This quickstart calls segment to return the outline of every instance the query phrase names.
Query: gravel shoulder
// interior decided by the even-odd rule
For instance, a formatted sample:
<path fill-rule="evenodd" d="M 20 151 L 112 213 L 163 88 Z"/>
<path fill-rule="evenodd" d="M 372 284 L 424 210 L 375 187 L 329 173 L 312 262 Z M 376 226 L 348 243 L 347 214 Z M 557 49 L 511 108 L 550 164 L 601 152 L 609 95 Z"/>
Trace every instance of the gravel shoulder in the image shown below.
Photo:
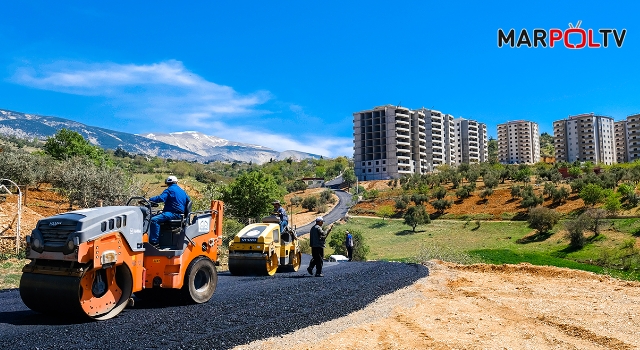
<path fill-rule="evenodd" d="M 640 283 L 623 281 L 585 272 L 558 268 L 527 265 L 478 265 L 464 266 L 434 261 L 429 263 L 430 275 L 394 293 L 382 296 L 362 310 L 328 322 L 298 330 L 283 337 L 271 338 L 240 346 L 235 349 L 258 349 L 285 348 L 293 346 L 297 349 L 528 349 L 637 349 L 640 342 Z"/>

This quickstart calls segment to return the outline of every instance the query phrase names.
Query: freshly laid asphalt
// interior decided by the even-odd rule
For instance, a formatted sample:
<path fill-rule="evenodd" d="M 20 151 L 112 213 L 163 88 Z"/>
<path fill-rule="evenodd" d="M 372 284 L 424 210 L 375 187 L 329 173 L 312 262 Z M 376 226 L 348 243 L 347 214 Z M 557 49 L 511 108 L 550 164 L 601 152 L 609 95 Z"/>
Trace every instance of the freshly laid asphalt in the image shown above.
<path fill-rule="evenodd" d="M 137 299 L 135 306 L 125 309 L 118 317 L 104 321 L 79 323 L 73 320 L 39 314 L 28 309 L 21 300 L 17 289 L 0 292 L 0 349 L 77 349 L 176 348 L 224 349 L 261 339 L 284 334 L 346 315 L 361 309 L 373 302 L 379 297 L 409 285 L 429 274 L 428 269 L 423 265 L 383 262 L 355 262 L 325 263 L 324 278 L 316 278 L 306 273 L 309 257 L 305 255 L 299 272 L 279 273 L 271 277 L 239 277 L 220 272 L 216 292 L 210 301 L 204 304 L 182 306 L 153 304 Z"/>

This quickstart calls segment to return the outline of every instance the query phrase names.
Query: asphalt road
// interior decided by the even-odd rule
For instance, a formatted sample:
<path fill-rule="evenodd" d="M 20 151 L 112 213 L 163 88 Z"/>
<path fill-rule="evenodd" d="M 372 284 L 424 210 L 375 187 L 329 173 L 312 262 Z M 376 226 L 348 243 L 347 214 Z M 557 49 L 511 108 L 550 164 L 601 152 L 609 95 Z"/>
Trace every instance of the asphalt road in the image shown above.
<path fill-rule="evenodd" d="M 212 299 L 204 304 L 183 306 L 150 304 L 138 299 L 134 307 L 125 309 L 117 318 L 105 321 L 80 323 L 76 321 L 35 313 L 24 306 L 17 290 L 0 292 L 0 349 L 64 349 L 193 348 L 224 349 L 273 336 L 280 335 L 343 316 L 361 309 L 381 296 L 398 290 L 428 275 L 428 269 L 422 265 L 382 262 L 357 262 L 325 263 L 324 278 L 313 277 L 305 272 L 309 257 L 305 255 L 301 271 L 290 273 L 279 273 L 272 277 L 238 277 L 225 273 L 219 274 L 218 287 Z"/>
<path fill-rule="evenodd" d="M 346 215 L 351 204 L 352 195 L 344 191 L 333 189 L 339 199 L 338 204 L 334 207 L 332 211 L 327 214 L 323 216 L 325 226 L 341 219 Z M 297 228 L 296 231 L 297 235 L 301 236 L 309 233 L 311 228 L 312 228 L 314 224 L 313 222 L 307 225 Z"/>

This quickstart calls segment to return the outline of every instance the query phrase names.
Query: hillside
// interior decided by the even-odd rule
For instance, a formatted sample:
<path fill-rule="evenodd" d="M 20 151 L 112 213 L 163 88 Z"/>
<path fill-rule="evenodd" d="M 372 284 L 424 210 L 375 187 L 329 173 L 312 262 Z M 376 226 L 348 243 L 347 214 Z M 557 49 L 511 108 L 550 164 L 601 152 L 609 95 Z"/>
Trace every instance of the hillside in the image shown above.
<path fill-rule="evenodd" d="M 120 148 L 132 154 L 141 154 L 158 157 L 201 162 L 212 161 L 232 161 L 251 162 L 255 164 L 261 164 L 271 160 L 298 159 L 319 159 L 320 155 L 292 150 L 279 152 L 264 146 L 236 142 L 192 131 L 180 132 L 166 134 L 160 133 L 150 133 L 143 135 L 137 135 L 124 132 L 96 127 L 63 118 L 23 113 L 0 109 L 0 134 L 31 140 L 35 138 L 42 139 L 52 136 L 60 129 L 65 128 L 77 132 L 94 145 L 107 149 L 115 149 Z"/>
<path fill-rule="evenodd" d="M 214 136 L 207 135 L 196 131 L 185 131 L 187 132 L 163 133 L 151 133 L 140 135 L 153 140 L 159 141 L 182 148 L 199 155 L 204 159 L 209 160 L 233 160 L 258 164 L 262 164 L 271 160 L 283 160 L 290 157 L 297 160 L 311 158 L 320 159 L 319 155 L 296 151 L 290 151 L 279 152 L 264 146 L 243 143 L 231 141 Z"/>

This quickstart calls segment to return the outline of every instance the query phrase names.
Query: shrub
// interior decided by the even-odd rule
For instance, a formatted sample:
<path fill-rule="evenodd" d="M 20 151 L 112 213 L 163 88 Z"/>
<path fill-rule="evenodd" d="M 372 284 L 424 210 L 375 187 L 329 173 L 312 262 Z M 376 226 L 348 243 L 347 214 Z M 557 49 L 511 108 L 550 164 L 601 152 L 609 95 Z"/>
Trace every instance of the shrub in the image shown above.
<path fill-rule="evenodd" d="M 534 207 L 543 203 L 543 197 L 541 196 L 537 196 L 534 194 L 527 194 L 525 197 L 524 195 L 521 202 L 521 206 L 526 208 L 530 208 Z"/>
<path fill-rule="evenodd" d="M 303 200 L 301 205 L 303 209 L 305 209 L 309 211 L 313 211 L 314 210 L 318 207 L 319 203 L 318 198 L 317 196 L 310 196 L 308 197 L 307 197 Z"/>
<path fill-rule="evenodd" d="M 433 194 L 435 198 L 439 199 L 443 199 L 446 195 L 446 193 L 447 193 L 445 188 L 441 186 L 440 186 L 433 188 Z"/>
<path fill-rule="evenodd" d="M 383 220 L 387 217 L 393 216 L 395 213 L 395 211 L 391 205 L 384 205 L 380 207 L 379 207 L 376 212 L 376 215 L 381 216 Z"/>
<path fill-rule="evenodd" d="M 397 198 L 395 201 L 395 208 L 398 210 L 402 210 L 406 209 L 408 205 L 408 201 L 404 201 L 403 198 Z"/>
<path fill-rule="evenodd" d="M 303 200 L 302 197 L 297 196 L 293 196 L 290 200 L 291 205 L 293 206 L 297 206 L 301 204 Z"/>
<path fill-rule="evenodd" d="M 404 224 L 408 225 L 412 227 L 415 233 L 416 226 L 430 223 L 430 219 L 429 215 L 426 211 L 425 207 L 422 205 L 418 205 L 409 207 L 407 211 L 404 216 Z"/>
<path fill-rule="evenodd" d="M 592 206 L 602 201 L 605 197 L 605 193 L 602 188 L 598 185 L 594 184 L 588 184 L 581 189 L 579 195 L 583 200 L 586 205 Z"/>
<path fill-rule="evenodd" d="M 567 231 L 566 237 L 569 239 L 569 246 L 575 249 L 580 249 L 585 245 L 586 239 L 584 233 L 587 227 L 587 223 L 579 218 L 574 220 L 570 220 L 565 222 L 565 228 Z"/>
<path fill-rule="evenodd" d="M 558 203 L 565 202 L 568 198 L 570 193 L 569 192 L 565 187 L 562 187 L 558 189 L 555 189 L 551 195 L 554 203 Z"/>
<path fill-rule="evenodd" d="M 325 189 L 325 190 L 321 192 L 319 199 L 321 203 L 335 203 L 335 200 L 333 196 L 333 191 L 329 189 Z"/>
<path fill-rule="evenodd" d="M 511 189 L 511 196 L 513 199 L 521 197 L 522 191 L 520 186 L 518 185 L 512 185 L 510 189 Z"/>
<path fill-rule="evenodd" d="M 535 229 L 540 233 L 548 232 L 550 230 L 558 223 L 559 219 L 559 214 L 555 210 L 539 206 L 534 208 L 530 209 L 528 219 L 529 227 Z"/>
<path fill-rule="evenodd" d="M 452 201 L 447 200 L 443 199 L 440 199 L 436 200 L 431 203 L 432 205 L 438 212 L 443 213 L 444 213 L 444 211 L 452 206 Z"/>
<path fill-rule="evenodd" d="M 463 187 L 458 188 L 455 193 L 458 198 L 460 199 L 464 199 L 469 197 L 470 195 L 469 189 L 465 186 L 461 186 Z"/>
<path fill-rule="evenodd" d="M 490 195 L 491 196 L 493 193 L 493 189 L 491 188 L 486 188 L 480 193 L 480 197 L 484 200 L 486 201 Z"/>
<path fill-rule="evenodd" d="M 547 198 L 552 198 L 553 196 L 553 194 L 556 190 L 556 188 L 554 184 L 549 182 L 544 184 L 543 195 L 545 195 L 549 197 Z"/>
<path fill-rule="evenodd" d="M 411 201 L 418 205 L 423 204 L 423 203 L 428 201 L 428 196 L 423 194 L 413 194 L 411 197 Z"/>
<path fill-rule="evenodd" d="M 357 230 L 350 230 L 349 232 L 352 234 L 354 246 L 353 251 L 353 259 L 357 261 L 366 261 L 366 258 L 370 250 L 369 246 L 366 244 L 365 239 L 361 232 Z M 334 229 L 329 237 L 328 246 L 334 249 L 334 254 L 347 255 L 346 246 L 345 247 L 346 234 L 345 230 L 339 229 Z"/>

